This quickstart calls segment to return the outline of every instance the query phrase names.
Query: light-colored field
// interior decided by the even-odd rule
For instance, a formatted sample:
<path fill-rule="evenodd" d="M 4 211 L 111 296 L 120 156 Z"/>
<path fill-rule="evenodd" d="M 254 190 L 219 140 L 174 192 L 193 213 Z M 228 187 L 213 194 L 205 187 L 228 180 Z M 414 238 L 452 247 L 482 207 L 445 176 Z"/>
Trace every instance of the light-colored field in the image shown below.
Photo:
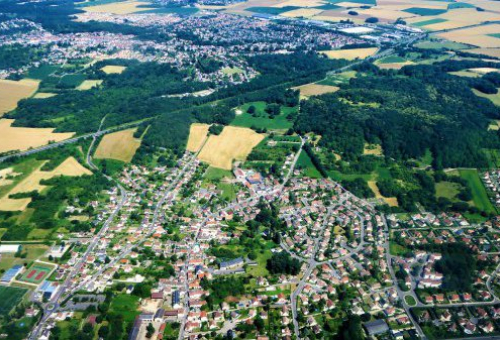
<path fill-rule="evenodd" d="M 378 64 L 377 62 L 377 66 L 382 69 L 393 69 L 398 70 L 407 65 L 411 65 L 415 63 L 411 61 L 404 61 L 406 62 L 394 63 L 382 63 Z"/>
<path fill-rule="evenodd" d="M 347 19 L 347 16 L 342 16 L 330 14 L 326 14 L 327 11 L 323 11 L 320 16 L 319 14 L 312 19 L 317 20 L 329 22 L 339 22 Z M 360 18 L 352 17 L 349 18 L 353 23 L 358 24 L 363 24 L 364 20 Z"/>
<path fill-rule="evenodd" d="M 270 7 L 274 7 L 281 8 L 289 6 L 303 7 L 308 8 L 306 7 L 311 7 L 320 6 L 324 4 L 324 2 L 320 0 L 288 0 L 284 1 L 268 1 L 269 4 L 270 2 Z"/>
<path fill-rule="evenodd" d="M 135 154 L 136 150 L 140 147 L 141 141 L 133 136 L 137 128 L 130 129 L 119 131 L 105 135 L 100 142 L 95 152 L 94 157 L 98 159 L 113 159 L 125 162 L 130 162 Z"/>
<path fill-rule="evenodd" d="M 208 140 L 198 156 L 200 160 L 205 162 L 215 167 L 230 170 L 232 169 L 232 164 L 234 160 L 245 160 L 248 155 L 255 146 L 265 137 L 248 128 L 235 127 L 231 126 L 226 126 L 220 135 L 216 136 L 214 135 L 210 136 Z"/>
<path fill-rule="evenodd" d="M 497 131 L 500 130 L 500 120 L 493 120 L 488 127 L 488 131 L 489 130 Z"/>
<path fill-rule="evenodd" d="M 299 8 L 301 9 L 297 9 L 282 13 L 281 15 L 286 17 L 299 18 L 299 17 L 310 18 L 324 11 L 320 9 L 306 8 Z"/>
<path fill-rule="evenodd" d="M 37 91 L 39 84 L 39 80 L 25 79 L 19 81 L 5 80 L 1 79 L 0 82 L 0 117 L 6 113 L 13 110 L 17 107 L 17 103 L 22 99 L 27 98 L 33 95 Z"/>
<path fill-rule="evenodd" d="M 494 94 L 485 94 L 475 89 L 473 89 L 473 91 L 476 95 L 481 97 L 486 98 L 492 101 L 494 105 L 500 106 L 500 90 L 498 93 Z"/>
<path fill-rule="evenodd" d="M 75 89 L 82 91 L 89 90 L 102 84 L 103 80 L 85 80 Z"/>
<path fill-rule="evenodd" d="M 17 150 L 24 151 L 28 149 L 45 145 L 52 141 L 56 142 L 71 138 L 75 133 L 54 133 L 54 128 L 36 128 L 12 127 L 11 124 L 15 121 L 12 119 L 0 119 L 0 153 L 3 152 L 13 151 Z"/>
<path fill-rule="evenodd" d="M 147 8 L 137 6 L 144 5 L 149 5 L 149 2 L 137 1 L 133 0 L 129 1 L 118 2 L 100 5 L 85 7 L 81 8 L 87 12 L 100 13 L 106 13 L 122 15 L 129 14 L 136 12 L 147 10 Z"/>
<path fill-rule="evenodd" d="M 38 92 L 33 97 L 33 98 L 38 99 L 45 99 L 53 97 L 57 95 L 56 93 Z"/>
<path fill-rule="evenodd" d="M 466 50 L 468 51 L 466 52 L 480 54 L 489 56 L 491 57 L 495 57 L 500 58 L 500 49 L 495 49 L 481 48 L 478 48 L 474 49 Z"/>
<path fill-rule="evenodd" d="M 377 185 L 376 181 L 368 181 L 367 183 L 370 188 L 375 195 L 375 196 L 377 199 L 381 199 L 390 206 L 395 207 L 399 206 L 398 205 L 398 202 L 396 197 L 386 197 L 382 196 Z"/>
<path fill-rule="evenodd" d="M 221 70 L 223 74 L 229 75 L 233 75 L 243 73 L 243 70 L 241 68 L 235 67 L 226 67 Z"/>
<path fill-rule="evenodd" d="M 12 176 L 17 176 L 18 174 L 13 172 L 13 168 L 9 167 L 11 168 L 8 168 L 0 170 L 0 186 L 4 186 L 9 185 L 13 183 L 13 180 L 12 180 L 7 177 Z"/>
<path fill-rule="evenodd" d="M 484 48 L 500 48 L 500 38 L 489 36 L 489 34 L 500 33 L 500 24 L 492 24 L 490 25 L 485 25 L 455 30 L 450 32 L 446 32 L 438 34 L 439 37 L 447 39 L 453 41 L 472 45 Z"/>
<path fill-rule="evenodd" d="M 201 124 L 195 123 L 190 126 L 190 132 L 188 141 L 186 149 L 191 152 L 195 152 L 199 151 L 208 133 L 209 125 L 207 124 Z"/>
<path fill-rule="evenodd" d="M 368 9 L 360 10 L 358 12 L 361 14 L 367 15 L 373 17 L 374 17 L 387 21 L 395 21 L 399 18 L 406 18 L 414 16 L 414 14 L 409 13 L 401 11 L 381 8 L 372 8 Z"/>
<path fill-rule="evenodd" d="M 362 59 L 366 58 L 375 54 L 378 50 L 378 48 L 374 47 L 372 48 L 363 48 L 351 49 L 337 50 L 325 51 L 321 52 L 331 59 L 342 59 L 353 60 L 357 58 Z"/>
<path fill-rule="evenodd" d="M 482 76 L 478 73 L 469 71 L 464 70 L 466 71 L 460 71 L 450 72 L 448 73 L 457 76 L 463 77 L 476 78 Z"/>
<path fill-rule="evenodd" d="M 365 143 L 363 153 L 363 155 L 370 155 L 381 156 L 383 153 L 381 145 L 377 144 L 371 144 Z"/>
<path fill-rule="evenodd" d="M 483 75 L 492 72 L 500 72 L 500 69 L 494 68 L 484 67 L 482 68 L 473 68 L 469 69 L 470 72 L 479 73 L 477 74 Z"/>
<path fill-rule="evenodd" d="M 111 65 L 107 65 L 101 68 L 101 69 L 104 73 L 109 74 L 121 74 L 126 68 L 125 66 Z"/>
<path fill-rule="evenodd" d="M 45 162 L 41 165 L 26 178 L 20 182 L 7 194 L 0 199 L 0 210 L 7 211 L 18 211 L 26 209 L 32 198 L 13 199 L 8 197 L 10 195 L 35 191 L 41 192 L 43 190 L 47 188 L 47 186 L 40 184 L 41 181 L 50 179 L 51 178 L 59 176 L 79 176 L 92 174 L 91 171 L 85 168 L 73 157 L 69 157 L 52 171 L 42 171 L 41 169 L 45 163 Z"/>
<path fill-rule="evenodd" d="M 335 86 L 325 85 L 321 85 L 313 83 L 304 85 L 300 86 L 293 89 L 300 90 L 300 95 L 306 97 L 312 96 L 315 95 L 321 95 L 323 94 L 335 92 L 339 90 L 339 87 Z"/>

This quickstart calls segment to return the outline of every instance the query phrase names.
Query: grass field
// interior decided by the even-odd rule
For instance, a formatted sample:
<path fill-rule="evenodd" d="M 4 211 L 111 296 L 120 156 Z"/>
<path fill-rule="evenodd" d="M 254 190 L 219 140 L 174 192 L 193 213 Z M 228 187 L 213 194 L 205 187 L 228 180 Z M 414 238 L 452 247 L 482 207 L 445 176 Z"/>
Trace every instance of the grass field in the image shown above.
<path fill-rule="evenodd" d="M 433 40 L 431 41 L 425 41 L 417 43 L 415 46 L 422 49 L 435 49 L 440 50 L 444 49 L 457 50 L 461 50 L 466 49 L 470 46 L 463 44 L 445 40 Z"/>
<path fill-rule="evenodd" d="M 47 64 L 45 64 L 35 68 L 33 68 L 28 71 L 28 78 L 33 79 L 43 80 L 52 75 L 55 71 L 59 70 L 59 66 Z"/>
<path fill-rule="evenodd" d="M 69 74 L 64 76 L 60 79 L 59 83 L 65 87 L 70 88 L 76 88 L 82 84 L 85 80 L 85 75 L 81 74 Z"/>
<path fill-rule="evenodd" d="M 119 131 L 105 135 L 100 142 L 95 152 L 94 157 L 97 159 L 112 159 L 122 161 L 127 163 L 131 161 L 136 151 L 140 147 L 141 141 L 138 139 L 134 138 L 134 134 L 137 128 L 130 129 Z"/>
<path fill-rule="evenodd" d="M 492 212 L 496 212 L 496 210 L 493 206 L 489 198 L 486 190 L 478 174 L 477 170 L 460 169 L 459 172 L 460 177 L 464 178 L 468 183 L 469 187 L 471 188 L 473 199 L 474 205 L 479 209 L 488 213 Z"/>
<path fill-rule="evenodd" d="M 328 93 L 332 93 L 338 91 L 340 87 L 328 85 L 324 85 L 313 83 L 311 83 L 294 88 L 294 89 L 298 89 L 300 91 L 300 95 L 304 97 L 307 97 L 315 95 L 320 95 Z"/>
<path fill-rule="evenodd" d="M 23 151 L 33 148 L 45 145 L 52 141 L 55 142 L 61 141 L 72 137 L 75 133 L 54 133 L 54 128 L 36 128 L 14 127 L 11 126 L 14 121 L 13 119 L 0 119 L 0 153 L 5 152 L 18 150 Z"/>
<path fill-rule="evenodd" d="M 111 302 L 110 307 L 110 311 L 119 314 L 123 316 L 125 321 L 130 322 L 134 320 L 136 316 L 141 313 L 137 310 L 139 302 L 139 298 L 137 296 L 125 294 L 120 294 L 115 296 Z"/>
<path fill-rule="evenodd" d="M 297 162 L 297 167 L 303 169 L 305 176 L 313 178 L 322 178 L 321 174 L 314 165 L 306 152 L 302 150 L 299 156 L 299 158 Z"/>
<path fill-rule="evenodd" d="M 396 207 L 398 206 L 398 202 L 396 197 L 384 197 L 380 192 L 376 181 L 367 181 L 367 184 L 375 195 L 376 199 L 381 199 L 387 204 L 392 207 Z"/>
<path fill-rule="evenodd" d="M 242 113 L 236 115 L 234 119 L 231 123 L 233 126 L 262 128 L 266 128 L 272 130 L 282 130 L 290 128 L 294 123 L 286 118 L 289 114 L 296 113 L 297 109 L 283 106 L 281 108 L 281 114 L 271 119 L 265 111 L 266 103 L 264 102 L 251 102 L 245 104 L 238 108 Z M 256 110 L 255 116 L 246 112 L 252 104 Z"/>
<path fill-rule="evenodd" d="M 223 73 L 227 75 L 233 75 L 243 73 L 243 70 L 241 68 L 235 67 L 226 67 L 221 70 L 222 72 Z"/>
<path fill-rule="evenodd" d="M 191 152 L 195 152 L 199 151 L 199 150 L 203 144 L 208 133 L 209 126 L 208 124 L 204 124 L 194 123 L 195 124 L 191 124 L 190 129 L 189 137 L 186 149 Z"/>
<path fill-rule="evenodd" d="M 439 197 L 443 197 L 447 198 L 451 200 L 456 200 L 456 196 L 459 194 L 460 190 L 460 186 L 458 183 L 450 182 L 442 181 L 444 182 L 439 182 L 435 184 L 436 192 L 436 196 Z"/>
<path fill-rule="evenodd" d="M 67 176 L 73 176 L 90 175 L 91 171 L 85 168 L 73 157 L 69 157 L 52 171 L 42 171 L 41 169 L 44 163 L 39 164 L 38 168 L 30 173 L 27 177 L 17 183 L 10 191 L 0 198 L 0 210 L 7 211 L 17 211 L 26 209 L 27 205 L 31 202 L 31 198 L 26 198 L 16 199 L 10 198 L 7 196 L 14 194 L 36 191 L 40 192 L 48 187 L 39 183 L 42 181 L 62 175 Z"/>
<path fill-rule="evenodd" d="M 324 51 L 320 52 L 324 54 L 329 58 L 332 59 L 340 59 L 353 60 L 358 58 L 360 59 L 364 59 L 375 54 L 379 48 L 374 47 L 372 48 L 368 48 L 346 49 L 338 50 Z"/>
<path fill-rule="evenodd" d="M 107 65 L 101 68 L 101 69 L 104 73 L 109 74 L 120 74 L 126 70 L 126 67 L 124 66 L 112 65 Z"/>
<path fill-rule="evenodd" d="M 10 287 L 0 286 L 0 316 L 5 316 L 9 314 L 12 309 L 20 303 L 27 290 L 25 289 Z"/>
<path fill-rule="evenodd" d="M 493 102 L 494 105 L 500 106 L 500 91 L 495 94 L 485 94 L 475 89 L 473 89 L 473 91 L 476 95 L 481 97 L 486 98 Z"/>
<path fill-rule="evenodd" d="M 17 103 L 22 99 L 27 98 L 33 95 L 37 90 L 40 82 L 36 80 L 26 79 L 18 81 L 4 80 L 0 80 L 0 117 L 6 113 L 13 110 L 17 107 Z"/>
<path fill-rule="evenodd" d="M 417 302 L 413 296 L 409 295 L 405 297 L 405 300 L 407 304 L 411 306 L 415 306 L 417 303 Z"/>
<path fill-rule="evenodd" d="M 198 156 L 200 160 L 205 162 L 212 166 L 223 169 L 230 170 L 232 169 L 232 164 L 234 160 L 245 160 L 248 155 L 251 151 L 264 137 L 251 129 L 231 126 L 226 126 L 220 135 L 216 136 L 214 135 L 210 136 L 208 140 Z"/>
<path fill-rule="evenodd" d="M 37 92 L 33 97 L 33 98 L 38 99 L 45 99 L 53 97 L 57 95 L 56 93 L 44 92 Z"/>
<path fill-rule="evenodd" d="M 93 88 L 97 87 L 102 84 L 103 80 L 85 80 L 75 89 L 82 91 L 89 90 Z"/>
<path fill-rule="evenodd" d="M 205 178 L 210 181 L 218 181 L 224 178 L 234 178 L 234 176 L 231 171 L 221 169 L 213 167 L 209 167 L 206 171 L 204 175 Z"/>
<path fill-rule="evenodd" d="M 20 281 L 29 282 L 27 283 L 39 284 L 47 277 L 54 268 L 54 267 L 49 266 L 36 262 L 28 268 L 24 273 L 19 280 Z"/>
<path fill-rule="evenodd" d="M 5 270 L 10 268 L 14 265 L 24 265 L 24 263 L 28 263 L 35 260 L 39 258 L 46 252 L 49 247 L 43 244 L 25 244 L 22 249 L 23 253 L 26 253 L 26 258 L 15 257 L 15 254 L 3 254 L 2 258 L 0 262 L 0 270 Z"/>

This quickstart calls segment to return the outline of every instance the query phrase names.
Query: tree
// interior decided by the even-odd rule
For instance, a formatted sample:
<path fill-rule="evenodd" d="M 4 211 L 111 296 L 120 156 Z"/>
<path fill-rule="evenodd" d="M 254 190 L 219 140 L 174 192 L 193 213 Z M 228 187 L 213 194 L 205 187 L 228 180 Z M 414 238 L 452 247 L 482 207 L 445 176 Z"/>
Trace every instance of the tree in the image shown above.
<path fill-rule="evenodd" d="M 153 323 L 149 323 L 147 327 L 146 328 L 146 338 L 150 338 L 154 335 L 155 331 L 155 329 L 153 325 L 151 324 Z"/>

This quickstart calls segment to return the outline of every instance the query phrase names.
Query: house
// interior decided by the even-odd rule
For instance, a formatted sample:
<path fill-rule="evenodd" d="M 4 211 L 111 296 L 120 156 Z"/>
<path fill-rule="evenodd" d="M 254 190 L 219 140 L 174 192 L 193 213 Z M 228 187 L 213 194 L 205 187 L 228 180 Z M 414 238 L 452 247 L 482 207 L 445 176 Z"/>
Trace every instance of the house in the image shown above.
<path fill-rule="evenodd" d="M 389 328 L 385 320 L 374 320 L 376 321 L 366 322 L 363 324 L 367 332 L 370 336 L 378 335 L 389 331 Z"/>

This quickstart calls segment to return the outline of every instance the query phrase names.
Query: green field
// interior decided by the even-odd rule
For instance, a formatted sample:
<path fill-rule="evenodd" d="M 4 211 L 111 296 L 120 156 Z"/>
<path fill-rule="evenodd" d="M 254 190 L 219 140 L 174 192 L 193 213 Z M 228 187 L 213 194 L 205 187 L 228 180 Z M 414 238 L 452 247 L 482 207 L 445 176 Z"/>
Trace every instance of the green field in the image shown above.
<path fill-rule="evenodd" d="M 406 248 L 396 243 L 392 242 L 390 244 L 390 251 L 391 255 L 396 256 L 401 256 L 408 252 L 409 250 Z"/>
<path fill-rule="evenodd" d="M 444 181 L 442 182 L 436 183 L 435 188 L 436 186 L 436 196 L 439 197 L 443 197 L 447 198 L 451 200 L 456 200 L 456 196 L 459 194 L 460 190 L 460 185 L 457 183 Z"/>
<path fill-rule="evenodd" d="M 286 118 L 289 114 L 293 114 L 297 112 L 297 108 L 293 108 L 282 106 L 281 109 L 281 114 L 272 119 L 269 116 L 265 111 L 266 106 L 266 102 L 252 102 L 243 105 L 239 108 L 243 113 L 236 116 L 230 125 L 244 127 L 253 127 L 261 129 L 265 128 L 273 130 L 278 130 L 289 129 L 294 123 Z M 256 108 L 256 114 L 253 116 L 247 112 L 248 108 L 252 105 Z"/>
<path fill-rule="evenodd" d="M 320 173 L 314 165 L 311 160 L 307 153 L 305 151 L 301 151 L 297 164 L 298 169 L 299 168 L 304 169 L 304 172 L 305 176 L 313 178 L 320 178 L 322 177 Z"/>
<path fill-rule="evenodd" d="M 0 304 L 0 316 L 5 316 L 16 306 L 20 303 L 24 295 L 27 291 L 26 289 L 10 287 L 0 286 L 0 301 L 3 301 Z"/>
<path fill-rule="evenodd" d="M 496 211 L 489 198 L 486 190 L 479 176 L 477 170 L 461 169 L 460 168 L 459 173 L 460 177 L 464 178 L 467 182 L 472 191 L 473 201 L 474 205 L 479 209 L 488 213 L 495 213 Z"/>
<path fill-rule="evenodd" d="M 398 56 L 388 56 L 388 57 L 380 59 L 378 62 L 378 63 L 383 64 L 398 63 L 402 63 L 406 61 L 407 60 L 403 58 Z"/>
<path fill-rule="evenodd" d="M 411 24 L 414 26 L 421 27 L 434 24 L 440 23 L 448 21 L 448 20 L 440 18 L 434 18 L 436 19 L 432 19 L 415 23 Z"/>
<path fill-rule="evenodd" d="M 140 314 L 140 313 L 137 309 L 139 301 L 139 297 L 132 295 L 124 294 L 120 294 L 113 298 L 110 307 L 110 311 L 119 314 L 123 315 L 125 321 L 130 322 L 134 320 L 136 316 Z"/>
<path fill-rule="evenodd" d="M 292 6 L 286 6 L 281 8 L 273 7 L 251 7 L 246 9 L 246 10 L 251 12 L 263 14 L 278 15 L 285 12 L 301 8 L 302 7 Z"/>
<path fill-rule="evenodd" d="M 65 87 L 74 88 L 75 88 L 81 84 L 85 79 L 85 75 L 79 74 L 74 74 L 70 75 L 66 75 L 61 78 L 59 82 L 59 84 Z"/>
<path fill-rule="evenodd" d="M 43 80 L 50 76 L 52 74 L 59 69 L 59 67 L 54 65 L 46 64 L 40 66 L 39 67 L 30 69 L 28 73 L 28 78 Z"/>
<path fill-rule="evenodd" d="M 439 15 L 447 12 L 447 10 L 439 9 L 427 8 L 417 7 L 414 7 L 403 10 L 406 12 L 413 14 L 424 16 Z"/>
<path fill-rule="evenodd" d="M 461 50 L 469 48 L 469 46 L 464 44 L 448 41 L 435 41 L 430 40 L 432 41 L 427 41 L 421 42 L 415 45 L 417 47 L 423 49 L 432 49 L 441 50 L 445 49 L 456 50 Z"/>
<path fill-rule="evenodd" d="M 234 177 L 231 171 L 217 168 L 213 167 L 208 167 L 204 175 L 205 179 L 209 180 L 210 181 L 218 181 L 226 177 L 228 178 L 232 178 Z"/>

